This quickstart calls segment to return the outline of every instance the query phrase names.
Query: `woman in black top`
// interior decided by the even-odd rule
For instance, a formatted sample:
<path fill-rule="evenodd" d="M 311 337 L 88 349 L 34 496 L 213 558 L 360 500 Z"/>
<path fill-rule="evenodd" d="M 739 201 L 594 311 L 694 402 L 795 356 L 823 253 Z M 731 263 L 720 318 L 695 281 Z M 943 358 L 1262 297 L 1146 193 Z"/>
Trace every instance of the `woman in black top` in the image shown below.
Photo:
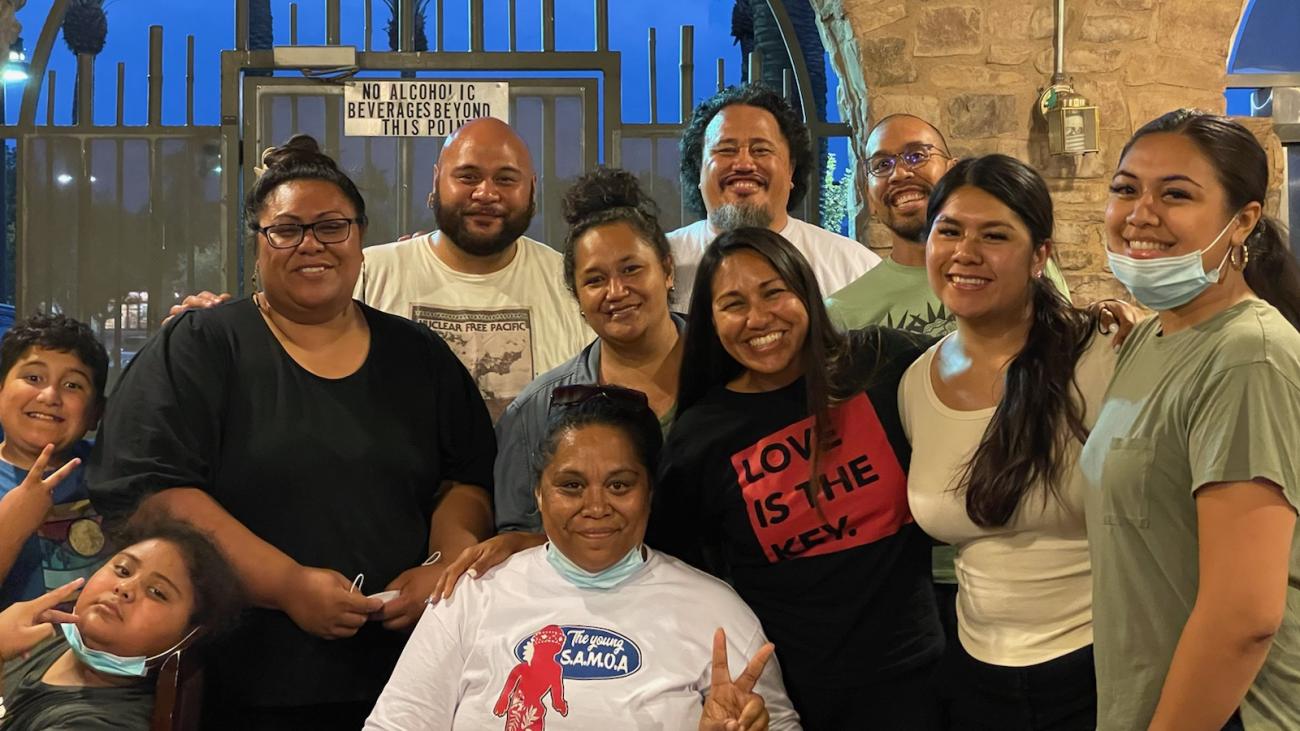
<path fill-rule="evenodd" d="M 808 729 L 926 729 L 932 722 L 926 683 L 944 646 L 929 575 L 929 540 L 913 523 L 907 505 L 905 469 L 911 454 L 898 417 L 897 390 L 903 371 L 930 343 L 898 331 L 872 328 L 840 335 L 830 325 L 814 275 L 801 254 L 778 234 L 762 229 L 740 229 L 720 236 L 705 252 L 692 294 L 676 420 L 666 443 L 662 475 L 647 543 L 728 577 L 759 618 L 781 656 L 792 701 Z"/>
<path fill-rule="evenodd" d="M 244 213 L 256 240 L 262 291 L 222 306 L 180 314 L 141 350 L 124 374 L 108 405 L 89 468 L 90 494 L 105 516 L 125 516 L 139 507 L 163 507 L 213 534 L 259 607 L 208 666 L 210 725 L 220 728 L 359 728 L 377 698 L 442 568 L 421 565 L 435 550 L 454 555 L 491 533 L 490 489 L 495 443 L 487 411 L 469 375 L 441 339 L 423 325 L 379 312 L 352 300 L 366 219 L 363 200 L 352 183 L 309 137 L 297 137 L 264 158 L 267 169 L 249 191 Z M 384 590 L 396 597 L 366 598 Z"/>

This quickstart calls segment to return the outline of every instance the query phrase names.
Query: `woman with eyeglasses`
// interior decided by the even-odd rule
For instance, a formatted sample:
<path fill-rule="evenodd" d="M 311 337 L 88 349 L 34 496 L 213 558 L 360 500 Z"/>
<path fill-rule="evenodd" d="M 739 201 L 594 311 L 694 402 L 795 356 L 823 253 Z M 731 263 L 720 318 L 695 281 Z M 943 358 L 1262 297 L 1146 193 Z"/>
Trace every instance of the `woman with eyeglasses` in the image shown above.
<path fill-rule="evenodd" d="M 907 506 L 906 473 L 910 450 L 898 416 L 897 395 L 901 374 L 931 342 L 894 330 L 871 328 L 840 335 L 830 324 L 815 277 L 803 256 L 780 235 L 764 229 L 746 228 L 720 235 L 703 255 L 692 294 L 676 419 L 668 437 L 649 544 L 729 578 L 778 647 L 793 703 L 808 729 L 878 728 L 920 730 L 930 727 L 934 710 L 928 682 L 944 645 L 930 575 L 930 541 L 913 522 Z"/>
<path fill-rule="evenodd" d="M 371 709 L 440 573 L 440 565 L 422 565 L 434 551 L 457 553 L 491 533 L 490 486 L 495 441 L 486 407 L 468 374 L 441 339 L 424 326 L 368 308 L 351 298 L 362 260 L 365 203 L 353 183 L 310 137 L 298 136 L 265 158 L 267 169 L 247 192 L 244 214 L 255 242 L 261 289 L 250 297 L 176 317 L 147 343 L 127 368 L 109 402 L 89 467 L 90 494 L 103 515 L 120 518 L 159 506 L 211 533 L 230 559 L 257 608 L 210 664 L 205 708 L 217 728 L 358 728 Z"/>
<path fill-rule="evenodd" d="M 553 390 L 546 428 L 530 457 L 534 491 L 547 543 L 516 554 L 480 580 L 463 583 L 454 595 L 431 606 L 419 623 L 365 728 L 377 731 L 414 731 L 458 728 L 539 731 L 546 729 L 699 729 L 707 731 L 753 731 L 800 728 L 782 685 L 781 673 L 757 618 L 727 585 L 643 544 L 661 445 L 660 423 L 643 393 L 613 386 L 567 385 Z"/>
<path fill-rule="evenodd" d="M 577 384 L 616 384 L 643 392 L 665 432 L 675 413 L 683 320 L 670 312 L 674 268 L 669 245 L 657 217 L 657 204 L 643 192 L 634 174 L 616 168 L 599 168 L 576 181 L 564 198 L 564 215 L 570 226 L 564 254 L 565 283 L 576 298 L 582 315 L 599 337 L 569 361 L 537 378 L 513 401 L 495 427 L 499 446 L 495 469 L 495 516 L 499 535 L 465 551 L 450 564 L 438 587 L 438 597 L 450 596 L 461 574 L 479 577 L 513 553 L 543 543 L 541 518 L 533 493 L 529 456 L 545 429 L 550 395 L 555 388 Z"/>

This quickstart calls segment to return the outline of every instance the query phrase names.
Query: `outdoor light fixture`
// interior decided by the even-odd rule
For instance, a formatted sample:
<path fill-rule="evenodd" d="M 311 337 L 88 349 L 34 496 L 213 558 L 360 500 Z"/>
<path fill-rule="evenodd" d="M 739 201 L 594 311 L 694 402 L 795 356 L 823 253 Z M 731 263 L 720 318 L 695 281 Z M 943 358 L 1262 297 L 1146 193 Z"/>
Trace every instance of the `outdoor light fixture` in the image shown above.
<path fill-rule="evenodd" d="M 1080 155 L 1086 153 L 1099 151 L 1098 140 L 1099 117 L 1097 107 L 1090 105 L 1087 99 L 1071 90 L 1057 92 L 1053 92 L 1054 102 L 1044 113 L 1048 126 L 1050 152 L 1055 155 Z"/>
<path fill-rule="evenodd" d="M 1075 156 L 1099 151 L 1099 112 L 1097 107 L 1090 104 L 1088 100 L 1074 90 L 1064 70 L 1064 51 L 1065 0 L 1056 0 L 1055 35 L 1055 58 L 1054 71 L 1050 84 L 1040 95 L 1037 106 L 1039 112 L 1047 122 L 1050 154 Z"/>
<path fill-rule="evenodd" d="M 29 78 L 27 59 L 24 48 L 23 40 L 20 36 L 10 46 L 7 59 L 0 74 L 4 84 L 25 82 Z"/>

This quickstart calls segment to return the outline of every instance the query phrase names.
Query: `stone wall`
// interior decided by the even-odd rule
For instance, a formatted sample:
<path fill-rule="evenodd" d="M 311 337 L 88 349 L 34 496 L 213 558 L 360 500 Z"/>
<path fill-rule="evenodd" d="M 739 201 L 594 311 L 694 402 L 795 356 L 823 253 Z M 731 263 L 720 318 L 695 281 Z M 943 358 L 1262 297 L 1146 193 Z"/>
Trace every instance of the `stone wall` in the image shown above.
<path fill-rule="evenodd" d="M 22 32 L 22 25 L 17 21 L 16 14 L 25 4 L 27 0 L 0 0 L 0 48 L 6 60 L 9 48 Z M 29 43 L 29 48 L 34 45 L 34 38 Z"/>
<path fill-rule="evenodd" d="M 857 132 L 853 144 L 860 160 L 871 121 L 896 112 L 910 112 L 934 122 L 945 133 L 955 155 L 1005 153 L 1029 161 L 1048 179 L 1056 204 L 1058 258 L 1080 302 L 1123 293 L 1105 269 L 1101 224 L 1109 177 L 1123 145 L 1137 127 L 1171 108 L 1191 106 L 1222 112 L 1226 59 L 1245 0 L 1066 0 L 1066 69 L 1078 91 L 1100 108 L 1101 152 L 1078 158 L 1048 155 L 1045 124 L 1034 109 L 1040 89 L 1048 85 L 1053 69 L 1054 0 L 810 0 L 821 17 L 823 40 L 841 77 L 839 104 L 844 117 Z M 877 223 L 867 226 L 873 248 L 888 248 L 888 235 Z M 1266 124 L 1252 127 L 1260 134 L 1272 138 Z M 1267 142 L 1272 150 L 1281 151 L 1275 137 Z M 869 214 L 859 216 L 862 231 Z M 1279 159 L 1274 174 L 1281 180 Z"/>

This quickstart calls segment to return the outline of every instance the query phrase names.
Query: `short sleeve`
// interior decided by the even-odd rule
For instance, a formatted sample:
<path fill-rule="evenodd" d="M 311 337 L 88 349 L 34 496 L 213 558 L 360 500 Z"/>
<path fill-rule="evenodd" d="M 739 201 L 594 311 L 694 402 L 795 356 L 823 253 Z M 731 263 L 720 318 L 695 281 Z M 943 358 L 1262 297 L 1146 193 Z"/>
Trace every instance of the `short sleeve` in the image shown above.
<path fill-rule="evenodd" d="M 1270 362 L 1255 362 L 1230 368 L 1209 381 L 1196 397 L 1192 407 L 1188 441 L 1193 491 L 1208 483 L 1246 481 L 1263 478 L 1280 486 L 1293 507 L 1300 506 L 1300 456 L 1294 447 L 1300 431 L 1300 386 Z"/>
<path fill-rule="evenodd" d="M 532 402 L 537 395 L 519 397 L 512 402 L 496 425 L 498 451 L 494 467 L 496 524 L 498 531 L 514 531 L 541 532 L 540 520 L 532 487 L 532 471 L 530 455 L 540 437 L 535 431 L 533 422 L 536 410 Z"/>
<path fill-rule="evenodd" d="M 493 465 L 498 447 L 489 412 L 477 387 L 467 370 L 442 339 L 425 326 L 419 325 L 429 340 L 436 361 L 440 394 L 438 406 L 438 428 L 439 452 L 442 458 L 441 473 L 442 479 L 482 487 L 491 496 L 493 489 Z"/>
<path fill-rule="evenodd" d="M 95 509 L 111 521 L 127 517 L 145 497 L 167 488 L 192 487 L 210 490 L 213 468 L 218 456 L 228 375 L 234 359 L 229 344 L 207 313 L 188 311 L 176 317 L 145 344 L 124 372 L 108 402 L 87 469 L 88 490 Z"/>
<path fill-rule="evenodd" d="M 459 700 L 459 687 L 464 666 L 465 654 L 458 637 L 442 621 L 449 613 L 430 606 L 424 613 L 406 644 L 401 656 L 364 727 L 368 731 L 439 731 L 451 728 Z"/>

